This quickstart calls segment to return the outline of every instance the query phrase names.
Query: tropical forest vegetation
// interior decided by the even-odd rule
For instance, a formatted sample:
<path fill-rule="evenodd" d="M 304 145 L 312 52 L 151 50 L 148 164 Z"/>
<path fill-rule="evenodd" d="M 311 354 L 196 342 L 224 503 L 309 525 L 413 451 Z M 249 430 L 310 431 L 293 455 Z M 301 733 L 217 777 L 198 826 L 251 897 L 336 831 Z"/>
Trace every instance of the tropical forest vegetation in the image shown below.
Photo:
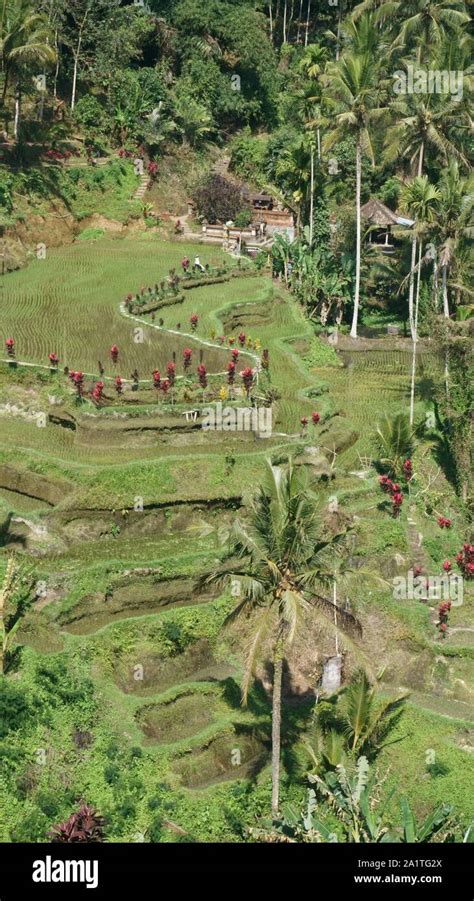
<path fill-rule="evenodd" d="M 473 310 L 472 38 L 468 2 L 451 0 L 0 0 L 0 838 L 1 842 L 294 843 L 462 843 L 474 840 L 474 644 L 472 496 Z"/>

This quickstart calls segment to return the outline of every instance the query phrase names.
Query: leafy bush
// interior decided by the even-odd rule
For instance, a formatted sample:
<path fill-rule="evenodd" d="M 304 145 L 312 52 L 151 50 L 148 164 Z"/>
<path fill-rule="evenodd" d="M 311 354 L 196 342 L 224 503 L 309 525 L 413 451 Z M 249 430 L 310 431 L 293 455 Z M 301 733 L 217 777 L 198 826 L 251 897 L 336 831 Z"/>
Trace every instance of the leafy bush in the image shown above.
<path fill-rule="evenodd" d="M 30 714 L 30 706 L 23 690 L 3 677 L 2 691 L 0 693 L 0 739 L 3 739 L 9 732 L 18 730 L 25 722 Z"/>
<path fill-rule="evenodd" d="M 249 209 L 243 209 L 237 214 L 235 218 L 234 223 L 237 228 L 247 228 L 251 224 L 253 216 L 252 215 L 252 211 Z"/>
<path fill-rule="evenodd" d="M 266 182 L 264 166 L 266 160 L 267 148 L 267 140 L 259 137 L 252 137 L 250 129 L 246 129 L 243 134 L 234 139 L 231 145 L 231 170 L 244 179 L 252 181 L 260 187 L 264 186 Z"/>
<path fill-rule="evenodd" d="M 91 95 L 86 95 L 77 101 L 74 111 L 73 116 L 76 123 L 85 127 L 99 131 L 105 126 L 105 116 L 103 108 L 97 99 Z"/>
<path fill-rule="evenodd" d="M 222 176 L 213 174 L 207 180 L 195 193 L 195 199 L 200 216 L 211 224 L 218 222 L 234 221 L 236 217 L 244 208 L 241 192 L 232 182 Z"/>
<path fill-rule="evenodd" d="M 98 239 L 102 237 L 105 233 L 104 229 L 100 228 L 89 227 L 83 230 L 79 235 L 76 240 L 79 241 L 93 241 Z"/>

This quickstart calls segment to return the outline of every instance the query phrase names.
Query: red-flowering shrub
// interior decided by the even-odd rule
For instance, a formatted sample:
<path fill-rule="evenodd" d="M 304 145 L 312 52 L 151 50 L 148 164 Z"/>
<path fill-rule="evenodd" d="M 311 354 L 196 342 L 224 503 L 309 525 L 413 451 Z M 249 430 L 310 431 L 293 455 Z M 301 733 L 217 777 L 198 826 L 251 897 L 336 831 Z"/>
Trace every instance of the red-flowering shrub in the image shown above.
<path fill-rule="evenodd" d="M 57 367 L 57 366 L 59 362 L 59 358 L 57 354 L 53 352 L 48 355 L 48 357 L 51 365 L 55 367 Z"/>
<path fill-rule="evenodd" d="M 191 349 L 187 348 L 185 348 L 183 352 L 183 360 L 184 370 L 187 371 L 190 367 L 192 359 L 192 353 Z"/>
<path fill-rule="evenodd" d="M 243 347 L 245 346 L 246 338 L 246 337 L 245 333 L 241 332 L 238 337 L 239 344 Z"/>
<path fill-rule="evenodd" d="M 386 493 L 391 493 L 393 486 L 392 482 L 387 475 L 381 475 L 379 478 L 379 484 L 382 490 Z"/>
<path fill-rule="evenodd" d="M 113 362 L 114 363 L 116 363 L 118 359 L 119 354 L 119 350 L 116 344 L 113 344 L 110 350 L 110 355 Z"/>
<path fill-rule="evenodd" d="M 239 352 L 235 347 L 232 351 L 232 357 L 235 363 L 236 361 L 237 363 L 239 356 Z"/>
<path fill-rule="evenodd" d="M 76 388 L 78 397 L 82 397 L 83 389 L 84 376 L 81 371 L 77 371 L 73 373 L 73 381 Z"/>
<path fill-rule="evenodd" d="M 165 379 L 161 381 L 161 385 L 160 386 L 165 397 L 170 387 L 170 383 L 168 379 Z"/>
<path fill-rule="evenodd" d="M 446 559 L 443 563 L 443 568 L 446 573 L 450 572 L 452 568 L 452 564 L 451 561 L 447 560 Z"/>
<path fill-rule="evenodd" d="M 176 377 L 176 367 L 174 362 L 167 362 L 167 374 L 170 388 L 174 386 Z"/>
<path fill-rule="evenodd" d="M 307 417 L 303 416 L 300 420 L 300 422 L 304 430 L 307 426 L 308 424 L 308 421 Z"/>
<path fill-rule="evenodd" d="M 199 321 L 199 317 L 197 313 L 193 313 L 190 318 L 191 329 L 194 331 L 197 327 Z"/>
<path fill-rule="evenodd" d="M 227 376 L 228 384 L 233 387 L 235 380 L 235 374 L 236 366 L 235 362 L 232 361 L 228 363 L 227 370 Z"/>
<path fill-rule="evenodd" d="M 158 165 L 159 164 L 154 161 L 149 161 L 147 169 L 149 174 L 152 178 L 156 178 L 156 177 L 158 173 Z"/>
<path fill-rule="evenodd" d="M 15 343 L 13 338 L 11 337 L 10 337 L 6 339 L 5 344 L 8 357 L 9 356 L 14 356 L 15 350 Z"/>
<path fill-rule="evenodd" d="M 231 336 L 228 338 L 228 342 L 230 346 L 234 345 L 235 341 L 235 338 Z"/>
<path fill-rule="evenodd" d="M 242 378 L 247 395 L 248 397 L 252 388 L 254 379 L 254 375 L 253 371 L 250 367 L 246 367 L 240 374 Z"/>
<path fill-rule="evenodd" d="M 466 579 L 470 579 L 474 578 L 474 546 L 467 543 L 465 543 L 461 551 L 456 555 L 456 561 Z"/>
<path fill-rule="evenodd" d="M 319 423 L 320 419 L 320 415 L 318 412 L 314 411 L 312 414 L 312 421 L 314 425 L 317 425 Z"/>
<path fill-rule="evenodd" d="M 451 602 L 447 601 L 440 604 L 438 610 L 438 619 L 437 626 L 440 633 L 440 637 L 444 638 L 447 630 L 448 620 L 449 615 L 451 608 Z"/>
<path fill-rule="evenodd" d="M 398 517 L 403 503 L 404 497 L 402 493 L 399 491 L 392 494 L 392 514 L 394 518 Z"/>
<path fill-rule="evenodd" d="M 412 463 L 410 459 L 407 459 L 404 463 L 402 468 L 403 470 L 404 475 L 407 481 L 411 480 L 413 476 L 413 472 Z"/>
<path fill-rule="evenodd" d="M 104 819 L 89 805 L 83 804 L 80 808 L 78 812 L 72 814 L 68 820 L 53 827 L 49 835 L 49 837 L 53 843 L 93 843 L 102 842 L 103 836 Z"/>
<path fill-rule="evenodd" d="M 452 521 L 450 519 L 443 516 L 440 516 L 437 521 L 440 528 L 445 529 L 443 528 L 450 529 L 452 525 Z"/>
<path fill-rule="evenodd" d="M 159 389 L 161 385 L 161 375 L 159 371 L 154 369 L 153 374 L 153 378 L 154 388 Z"/>
<path fill-rule="evenodd" d="M 121 395 L 123 391 L 123 381 L 120 376 L 117 376 L 115 380 L 115 388 L 118 395 Z"/>
<path fill-rule="evenodd" d="M 102 398 L 103 392 L 105 385 L 103 381 L 98 381 L 95 386 L 92 392 L 92 397 L 94 401 L 99 402 Z"/>
<path fill-rule="evenodd" d="M 204 389 L 206 388 L 208 383 L 207 376 L 207 372 L 206 368 L 204 364 L 200 364 L 197 369 L 199 381 L 200 386 Z"/>

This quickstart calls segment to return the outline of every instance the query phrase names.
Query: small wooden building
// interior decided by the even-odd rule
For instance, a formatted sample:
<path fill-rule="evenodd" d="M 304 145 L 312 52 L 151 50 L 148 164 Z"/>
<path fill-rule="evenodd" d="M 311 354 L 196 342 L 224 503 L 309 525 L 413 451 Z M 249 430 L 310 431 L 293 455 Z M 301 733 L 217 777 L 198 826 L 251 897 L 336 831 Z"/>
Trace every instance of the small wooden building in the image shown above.
<path fill-rule="evenodd" d="M 369 236 L 368 243 L 369 247 L 387 254 L 393 254 L 395 250 L 392 233 L 392 228 L 396 226 L 411 228 L 414 224 L 414 220 L 403 217 L 392 211 L 379 200 L 375 198 L 371 198 L 366 204 L 361 207 L 361 217 L 372 226 L 369 232 Z"/>

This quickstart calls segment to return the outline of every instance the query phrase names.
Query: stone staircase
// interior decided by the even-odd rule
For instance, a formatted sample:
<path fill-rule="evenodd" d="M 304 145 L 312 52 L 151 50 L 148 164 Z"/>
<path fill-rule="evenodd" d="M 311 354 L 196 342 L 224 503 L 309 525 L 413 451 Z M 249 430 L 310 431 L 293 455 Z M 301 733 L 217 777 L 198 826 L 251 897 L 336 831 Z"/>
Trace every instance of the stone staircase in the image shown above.
<path fill-rule="evenodd" d="M 215 162 L 213 166 L 213 173 L 220 176 L 233 179 L 229 172 L 230 161 L 231 163 L 230 157 L 222 157 Z"/>
<path fill-rule="evenodd" d="M 140 182 L 133 196 L 133 200 L 136 200 L 142 202 L 146 193 L 148 189 L 149 180 L 149 176 L 147 173 L 143 173 L 143 174 L 140 178 Z"/>

